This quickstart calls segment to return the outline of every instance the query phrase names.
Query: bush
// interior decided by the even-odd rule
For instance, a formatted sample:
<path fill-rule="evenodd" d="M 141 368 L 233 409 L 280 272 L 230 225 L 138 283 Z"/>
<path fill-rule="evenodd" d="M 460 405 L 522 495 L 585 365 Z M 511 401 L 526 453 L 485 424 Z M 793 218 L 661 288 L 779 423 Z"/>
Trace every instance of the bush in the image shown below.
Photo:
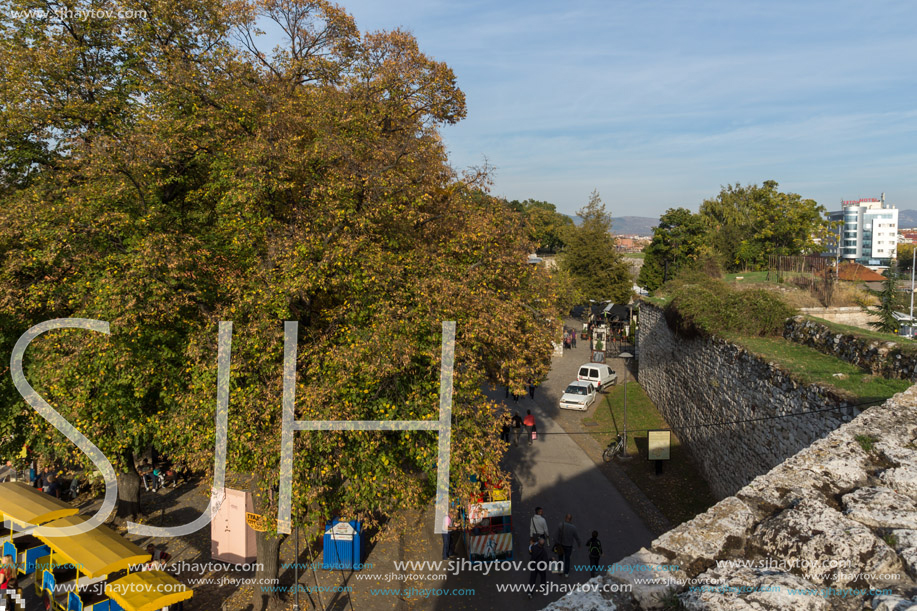
<path fill-rule="evenodd" d="M 730 334 L 761 336 L 782 335 L 785 321 L 796 313 L 795 309 L 789 306 L 778 297 L 762 289 L 737 290 L 722 281 L 704 277 L 704 282 L 692 282 L 686 277 L 675 283 L 670 292 L 671 300 L 666 309 L 666 318 L 670 328 L 681 335 L 691 337 Z"/>

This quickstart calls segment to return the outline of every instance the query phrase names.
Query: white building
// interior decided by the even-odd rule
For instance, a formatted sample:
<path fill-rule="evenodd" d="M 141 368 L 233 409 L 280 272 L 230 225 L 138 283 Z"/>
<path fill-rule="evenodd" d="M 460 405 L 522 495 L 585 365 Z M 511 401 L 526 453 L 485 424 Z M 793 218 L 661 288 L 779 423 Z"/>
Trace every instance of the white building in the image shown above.
<path fill-rule="evenodd" d="M 871 267 L 887 268 L 896 256 L 898 217 L 898 209 L 886 205 L 884 192 L 879 199 L 865 199 L 842 201 L 842 210 L 828 213 L 831 221 L 840 221 L 841 225 L 837 230 L 840 249 L 839 258 L 856 262 Z M 829 244 L 826 254 L 832 257 L 838 257 L 836 244 Z"/>

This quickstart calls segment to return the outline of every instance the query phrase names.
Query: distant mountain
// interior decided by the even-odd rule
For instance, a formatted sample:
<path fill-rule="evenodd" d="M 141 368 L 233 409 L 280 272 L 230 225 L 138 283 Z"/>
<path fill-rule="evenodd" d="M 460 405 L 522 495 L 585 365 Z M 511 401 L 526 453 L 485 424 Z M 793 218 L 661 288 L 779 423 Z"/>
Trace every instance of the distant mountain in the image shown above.
<path fill-rule="evenodd" d="M 898 224 L 899 228 L 917 228 L 917 210 L 906 209 L 899 209 L 899 217 Z"/>
<path fill-rule="evenodd" d="M 657 226 L 659 222 L 659 218 L 632 216 L 612 217 L 612 233 L 620 235 L 629 235 L 652 236 L 653 232 L 653 228 Z M 582 223 L 582 218 L 575 215 L 571 216 L 567 214 L 571 218 L 577 227 Z"/>
<path fill-rule="evenodd" d="M 659 224 L 659 218 L 633 216 L 623 216 L 612 219 L 612 232 L 619 235 L 628 235 L 653 236 L 653 228 Z"/>

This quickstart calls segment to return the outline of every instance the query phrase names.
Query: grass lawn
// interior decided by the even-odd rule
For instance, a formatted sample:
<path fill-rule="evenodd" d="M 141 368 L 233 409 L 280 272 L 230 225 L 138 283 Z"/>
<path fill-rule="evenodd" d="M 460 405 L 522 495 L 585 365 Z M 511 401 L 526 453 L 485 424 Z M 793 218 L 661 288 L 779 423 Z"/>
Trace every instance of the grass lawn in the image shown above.
<path fill-rule="evenodd" d="M 713 505 L 716 501 L 686 448 L 682 446 L 676 436 L 672 434 L 671 460 L 665 462 L 663 474 L 656 477 L 654 464 L 647 460 L 647 429 L 669 429 L 667 424 L 637 382 L 629 381 L 627 385 L 628 453 L 635 458 L 628 461 L 617 461 L 629 477 L 675 526 L 690 519 Z M 597 431 L 590 434 L 606 447 L 619 431 L 623 431 L 624 403 L 624 385 L 615 385 L 598 405 L 592 417 L 584 419 L 584 423 L 595 423 Z"/>
<path fill-rule="evenodd" d="M 622 255 L 626 258 L 640 259 L 644 259 L 645 255 L 643 252 L 639 252 L 635 253 L 625 253 Z"/>
<path fill-rule="evenodd" d="M 819 323 L 838 333 L 842 333 L 869 340 L 877 340 L 887 342 L 893 342 L 899 345 L 902 352 L 911 353 L 917 353 L 917 342 L 906 338 L 902 338 L 893 333 L 886 333 L 837 323 L 829 321 L 813 316 L 807 316 L 806 318 Z"/>
<path fill-rule="evenodd" d="M 742 272 L 729 274 L 725 274 L 723 278 L 725 282 L 732 283 L 748 284 L 753 283 L 763 283 L 767 281 L 768 271 L 756 271 L 754 272 Z M 742 278 L 741 280 L 737 280 L 737 278 Z"/>
<path fill-rule="evenodd" d="M 850 395 L 854 398 L 866 401 L 877 401 L 884 400 L 910 387 L 912 383 L 908 380 L 887 379 L 872 375 L 847 362 L 821 353 L 809 347 L 776 337 L 727 337 L 731 340 L 745 347 L 751 351 L 783 367 L 804 383 L 819 383 L 833 387 Z M 832 376 L 836 373 L 846 374 L 847 378 L 839 379 Z"/>

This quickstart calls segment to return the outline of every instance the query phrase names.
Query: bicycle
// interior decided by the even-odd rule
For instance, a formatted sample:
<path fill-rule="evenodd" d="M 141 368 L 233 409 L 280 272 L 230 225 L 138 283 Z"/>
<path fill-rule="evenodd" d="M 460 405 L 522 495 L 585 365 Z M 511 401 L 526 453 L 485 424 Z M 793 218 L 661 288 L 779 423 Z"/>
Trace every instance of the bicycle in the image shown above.
<path fill-rule="evenodd" d="M 602 458 L 606 462 L 611 462 L 615 456 L 624 454 L 624 438 L 623 434 L 618 434 L 616 438 L 603 452 Z"/>

